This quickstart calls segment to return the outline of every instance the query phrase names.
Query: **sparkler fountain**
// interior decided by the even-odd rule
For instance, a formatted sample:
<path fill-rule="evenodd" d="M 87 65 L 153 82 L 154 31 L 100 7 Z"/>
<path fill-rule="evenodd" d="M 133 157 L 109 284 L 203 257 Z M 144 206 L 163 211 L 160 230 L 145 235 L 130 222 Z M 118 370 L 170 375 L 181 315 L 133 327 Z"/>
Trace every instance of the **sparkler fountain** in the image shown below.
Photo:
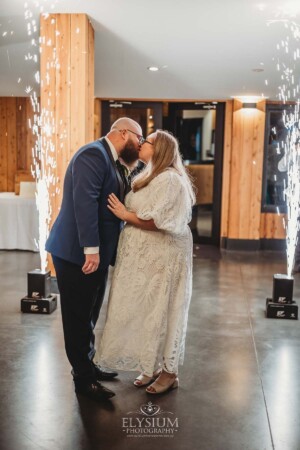
<path fill-rule="evenodd" d="M 33 135 L 35 138 L 35 142 L 32 152 L 32 157 L 33 163 L 31 169 L 33 175 L 36 181 L 36 203 L 38 211 L 39 221 L 39 237 L 36 243 L 39 250 L 40 256 L 41 268 L 28 272 L 28 295 L 21 300 L 21 311 L 25 312 L 44 313 L 51 313 L 57 306 L 57 299 L 56 295 L 50 293 L 51 274 L 47 267 L 47 253 L 45 249 L 45 244 L 48 236 L 52 212 L 49 192 L 59 193 L 55 187 L 57 181 L 55 175 L 56 162 L 54 157 L 55 149 L 52 139 L 55 129 L 55 125 L 54 120 L 50 112 L 45 108 L 41 111 L 39 99 L 36 91 L 31 86 L 27 86 L 25 90 L 29 93 L 34 114 L 33 123 L 29 124 Z M 25 60 L 38 64 L 39 60 L 38 55 L 40 51 L 40 44 L 46 38 L 38 36 L 39 31 L 33 13 L 30 9 L 28 3 L 25 3 L 25 20 L 27 27 L 27 32 L 31 39 L 32 52 L 30 52 L 25 56 Z M 35 82 L 40 85 L 40 73 L 37 69 L 34 74 Z M 39 9 L 39 13 L 44 13 L 44 7 L 35 2 L 35 7 Z M 50 78 L 49 73 L 46 73 L 45 83 L 49 84 Z M 55 57 L 52 64 L 56 64 Z M 51 3 L 50 8 L 55 6 Z"/>
<path fill-rule="evenodd" d="M 269 22 L 283 24 L 287 32 L 287 36 L 276 46 L 279 53 L 277 61 L 277 70 L 280 72 L 282 84 L 279 88 L 279 99 L 286 104 L 291 104 L 290 108 L 284 111 L 283 116 L 283 122 L 287 131 L 287 136 L 284 142 L 284 151 L 283 164 L 286 168 L 287 172 L 287 182 L 285 188 L 285 197 L 287 209 L 287 219 L 284 223 L 286 235 L 287 274 L 275 274 L 273 278 L 273 298 L 266 301 L 267 317 L 297 319 L 298 317 L 298 306 L 293 300 L 293 287 L 294 279 L 292 275 L 299 228 L 300 209 L 299 205 L 300 197 L 300 133 L 299 110 L 299 95 L 300 85 L 296 75 L 299 68 L 300 50 L 298 46 L 300 38 L 300 28 L 296 23 L 285 19 L 278 19 Z M 291 49 L 292 44 L 296 44 L 296 48 Z"/>

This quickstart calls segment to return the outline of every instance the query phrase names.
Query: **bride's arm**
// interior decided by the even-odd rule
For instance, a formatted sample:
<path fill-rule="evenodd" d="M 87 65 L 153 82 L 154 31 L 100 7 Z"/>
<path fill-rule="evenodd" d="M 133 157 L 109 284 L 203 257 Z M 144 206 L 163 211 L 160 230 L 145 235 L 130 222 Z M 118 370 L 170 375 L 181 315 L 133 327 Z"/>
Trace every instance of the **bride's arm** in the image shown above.
<path fill-rule="evenodd" d="M 138 218 L 136 214 L 127 210 L 125 206 L 119 200 L 113 193 L 108 198 L 108 209 L 115 215 L 122 220 L 129 224 L 141 229 L 151 231 L 157 231 L 158 229 L 154 223 L 153 219 L 147 220 L 143 220 Z"/>

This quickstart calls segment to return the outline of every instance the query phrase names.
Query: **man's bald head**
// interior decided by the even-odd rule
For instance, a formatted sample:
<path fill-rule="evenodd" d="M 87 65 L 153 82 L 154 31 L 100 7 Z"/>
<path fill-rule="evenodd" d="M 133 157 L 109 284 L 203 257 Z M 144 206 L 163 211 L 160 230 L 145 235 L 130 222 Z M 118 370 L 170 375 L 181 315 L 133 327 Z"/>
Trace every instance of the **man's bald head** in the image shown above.
<path fill-rule="evenodd" d="M 140 147 L 141 145 L 142 130 L 140 126 L 137 122 L 132 119 L 127 117 L 122 117 L 124 118 L 120 118 L 113 123 L 107 137 L 111 142 L 114 146 L 119 156 L 129 165 L 138 160 Z"/>
<path fill-rule="evenodd" d="M 111 131 L 118 130 L 129 129 L 141 135 L 142 135 L 142 130 L 139 124 L 131 118 L 123 117 L 124 118 L 120 118 L 113 123 L 111 127 Z"/>

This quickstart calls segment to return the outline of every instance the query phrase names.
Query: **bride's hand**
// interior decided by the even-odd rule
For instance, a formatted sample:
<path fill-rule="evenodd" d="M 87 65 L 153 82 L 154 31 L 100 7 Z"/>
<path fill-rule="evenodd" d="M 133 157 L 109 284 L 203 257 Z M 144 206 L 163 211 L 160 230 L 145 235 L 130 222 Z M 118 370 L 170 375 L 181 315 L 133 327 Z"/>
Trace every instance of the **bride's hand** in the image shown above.
<path fill-rule="evenodd" d="M 119 199 L 114 195 L 116 194 L 110 194 L 108 198 L 108 208 L 114 215 L 122 220 L 125 220 L 125 215 L 127 211 L 123 203 L 119 201 Z"/>

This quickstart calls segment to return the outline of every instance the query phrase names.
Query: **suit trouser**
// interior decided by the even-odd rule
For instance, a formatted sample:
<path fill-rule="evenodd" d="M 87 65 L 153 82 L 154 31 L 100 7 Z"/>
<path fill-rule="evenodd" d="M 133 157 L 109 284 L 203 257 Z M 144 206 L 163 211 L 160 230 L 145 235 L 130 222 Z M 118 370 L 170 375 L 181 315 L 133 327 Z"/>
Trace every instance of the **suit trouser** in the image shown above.
<path fill-rule="evenodd" d="M 95 341 L 94 329 L 99 316 L 101 306 L 103 302 L 107 279 L 108 269 L 102 270 L 99 269 L 91 274 L 86 275 L 82 272 L 82 268 L 79 266 L 52 255 L 53 262 L 56 272 L 58 287 L 60 292 L 61 308 L 66 354 L 73 369 L 73 374 L 75 379 L 80 379 L 89 381 L 94 379 L 94 371 L 93 358 L 95 354 L 95 349 L 94 345 Z"/>

